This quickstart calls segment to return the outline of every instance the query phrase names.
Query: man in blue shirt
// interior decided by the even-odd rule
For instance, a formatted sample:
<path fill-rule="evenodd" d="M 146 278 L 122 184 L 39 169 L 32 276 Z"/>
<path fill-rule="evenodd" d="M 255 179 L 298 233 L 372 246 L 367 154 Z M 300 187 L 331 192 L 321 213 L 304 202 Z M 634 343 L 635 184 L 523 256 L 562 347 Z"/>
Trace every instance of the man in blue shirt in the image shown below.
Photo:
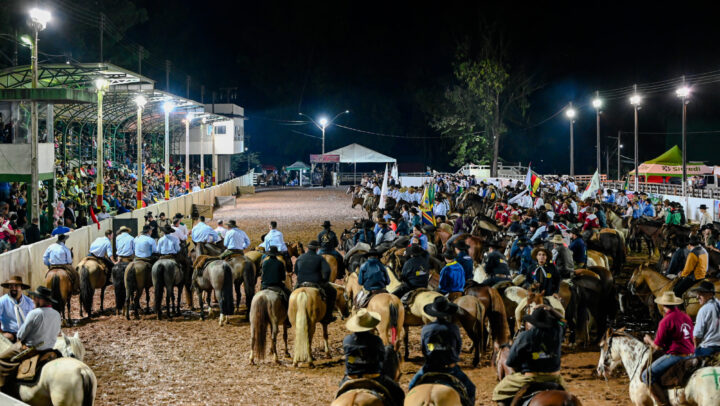
<path fill-rule="evenodd" d="M 113 234 L 112 230 L 106 230 L 104 234 L 106 236 L 97 238 L 91 245 L 89 249 L 89 255 L 93 257 L 104 264 L 106 268 L 106 273 L 110 275 L 112 268 L 116 262 L 112 260 L 113 253 L 111 241 L 113 237 Z"/>
<path fill-rule="evenodd" d="M 143 227 L 141 235 L 135 238 L 134 243 L 134 254 L 136 259 L 143 259 L 147 261 L 151 261 L 154 253 L 157 253 L 157 248 L 155 240 L 151 238 L 149 234 L 152 232 L 152 227 L 148 225 Z"/>
<path fill-rule="evenodd" d="M 200 215 L 199 223 L 194 226 L 191 233 L 192 241 L 196 243 L 213 243 L 221 240 L 219 236 L 218 236 L 217 232 L 205 223 L 205 217 Z"/>
<path fill-rule="evenodd" d="M 575 268 L 584 268 L 587 262 L 587 258 L 586 245 L 581 235 L 581 231 L 576 228 L 571 230 L 571 242 L 568 248 L 572 252 Z"/>
<path fill-rule="evenodd" d="M 175 230 L 166 223 L 161 230 L 164 234 L 157 242 L 157 251 L 161 255 L 177 255 L 180 251 L 180 243 L 178 238 L 173 234 Z"/>
<path fill-rule="evenodd" d="M 52 236 L 69 233 L 69 232 L 73 230 L 63 225 L 59 222 L 58 222 L 55 228 L 52 230 L 51 235 Z"/>
<path fill-rule="evenodd" d="M 463 241 L 458 241 L 454 243 L 454 251 L 456 255 L 456 260 L 462 267 L 464 271 L 466 280 L 471 280 L 473 277 L 474 265 L 473 260 L 468 253 L 470 247 Z"/>
<path fill-rule="evenodd" d="M 443 256 L 447 265 L 440 271 L 438 291 L 439 292 L 449 296 L 449 297 L 462 295 L 465 284 L 465 273 L 463 268 L 455 259 L 455 253 L 448 249 Z"/>
<path fill-rule="evenodd" d="M 250 246 L 251 242 L 247 234 L 238 228 L 235 220 L 228 220 L 228 230 L 223 241 L 223 243 L 226 249 L 220 256 L 221 260 L 234 254 L 243 254 L 245 249 L 246 249 Z"/>
<path fill-rule="evenodd" d="M 4 337 L 14 343 L 16 340 L 16 336 L 28 313 L 35 308 L 33 301 L 27 296 L 23 294 L 23 290 L 27 290 L 31 287 L 23 282 L 21 276 L 14 276 L 0 285 L 4 288 L 10 291 L 0 298 L 0 331 Z"/>
<path fill-rule="evenodd" d="M 72 281 L 74 294 L 79 293 L 79 275 L 72 265 L 72 252 L 65 246 L 65 242 L 68 238 L 68 234 L 59 234 L 56 243 L 50 245 L 46 250 L 43 256 L 43 263 L 50 268 L 64 268 L 68 273 Z"/>
<path fill-rule="evenodd" d="M 283 235 L 277 228 L 277 221 L 270 221 L 270 230 L 265 236 L 263 242 L 259 246 L 268 251 L 270 246 L 276 246 L 280 252 L 287 252 L 287 247 L 284 241 Z"/>
<path fill-rule="evenodd" d="M 133 259 L 134 251 L 134 239 L 130 233 L 131 230 L 125 226 L 123 226 L 118 229 L 118 234 L 115 240 L 116 248 L 116 254 L 118 257 L 119 261 L 129 262 Z"/>
<path fill-rule="evenodd" d="M 373 295 L 380 293 L 387 293 L 386 287 L 391 282 L 384 266 L 379 259 L 380 254 L 376 249 L 372 249 L 366 255 L 368 259 L 360 268 L 358 272 L 358 283 L 363 286 L 363 290 L 356 298 L 356 306 L 360 308 L 366 307 Z"/>
<path fill-rule="evenodd" d="M 423 232 L 422 227 L 421 225 L 417 225 L 413 227 L 412 232 L 412 236 L 418 239 L 420 246 L 425 250 L 429 249 L 428 248 L 428 241 L 427 237 Z"/>

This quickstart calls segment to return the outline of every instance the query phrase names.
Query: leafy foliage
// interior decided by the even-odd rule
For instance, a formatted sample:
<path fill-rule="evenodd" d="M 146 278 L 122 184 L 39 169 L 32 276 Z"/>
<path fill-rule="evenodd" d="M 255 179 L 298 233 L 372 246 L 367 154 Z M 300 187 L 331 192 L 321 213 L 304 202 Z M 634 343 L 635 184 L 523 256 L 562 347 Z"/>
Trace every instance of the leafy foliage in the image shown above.
<path fill-rule="evenodd" d="M 255 152 L 247 152 L 247 151 L 239 154 L 235 154 L 231 156 L 231 170 L 236 174 L 242 174 L 247 172 L 248 168 L 248 157 L 250 162 L 250 167 L 253 168 L 260 165 L 260 158 L 259 153 Z"/>

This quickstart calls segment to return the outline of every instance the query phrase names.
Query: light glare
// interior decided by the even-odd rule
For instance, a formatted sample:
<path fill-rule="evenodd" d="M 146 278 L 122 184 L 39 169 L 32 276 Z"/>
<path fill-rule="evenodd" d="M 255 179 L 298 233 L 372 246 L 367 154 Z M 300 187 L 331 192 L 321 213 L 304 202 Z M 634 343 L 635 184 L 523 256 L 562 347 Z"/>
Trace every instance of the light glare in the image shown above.
<path fill-rule="evenodd" d="M 29 12 L 30 18 L 32 22 L 38 25 L 40 30 L 43 30 L 51 19 L 51 12 L 37 8 L 32 8 Z"/>
<path fill-rule="evenodd" d="M 689 87 L 685 86 L 682 87 L 676 90 L 676 95 L 679 97 L 684 98 L 689 96 L 691 90 Z"/>
<path fill-rule="evenodd" d="M 596 99 L 593 99 L 592 104 L 595 109 L 599 109 L 602 105 L 602 100 L 598 98 L 594 98 Z"/>
<path fill-rule="evenodd" d="M 325 117 L 321 118 L 320 118 L 319 122 L 322 127 L 325 127 L 326 126 L 328 122 L 327 118 L 323 118 Z"/>
<path fill-rule="evenodd" d="M 147 100 L 143 95 L 139 95 L 134 98 L 134 100 L 135 104 L 140 108 L 144 107 L 146 105 L 147 101 Z"/>
<path fill-rule="evenodd" d="M 633 105 L 639 105 L 641 101 L 641 96 L 636 94 L 630 97 L 630 103 Z"/>
<path fill-rule="evenodd" d="M 576 112 L 574 108 L 568 108 L 565 113 L 567 117 L 571 119 L 575 117 L 576 113 Z"/>
<path fill-rule="evenodd" d="M 175 107 L 174 103 L 170 102 L 171 101 L 166 101 L 165 103 L 164 101 L 163 108 L 166 113 L 167 113 L 171 112 Z"/>
<path fill-rule="evenodd" d="M 94 82 L 96 89 L 101 90 L 106 90 L 109 85 L 109 83 L 107 79 L 103 78 L 99 78 L 94 80 Z"/>

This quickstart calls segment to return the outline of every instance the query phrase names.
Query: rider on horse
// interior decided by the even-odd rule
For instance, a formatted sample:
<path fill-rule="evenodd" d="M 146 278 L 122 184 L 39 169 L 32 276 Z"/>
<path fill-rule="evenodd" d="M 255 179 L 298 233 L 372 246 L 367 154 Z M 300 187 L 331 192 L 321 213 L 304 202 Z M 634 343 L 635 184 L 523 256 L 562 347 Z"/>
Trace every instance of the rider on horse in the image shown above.
<path fill-rule="evenodd" d="M 29 297 L 23 294 L 23 290 L 27 290 L 31 287 L 23 282 L 21 276 L 14 276 L 0 285 L 2 287 L 10 291 L 0 298 L 0 333 L 11 342 L 15 342 L 18 331 L 26 318 L 28 313 L 34 309 L 34 303 Z"/>
<path fill-rule="evenodd" d="M 334 256 L 337 261 L 337 279 L 344 279 L 345 273 L 343 256 L 337 252 L 336 248 L 339 246 L 339 242 L 335 232 L 331 230 L 332 225 L 327 219 L 322 223 L 323 231 L 320 232 L 317 237 L 321 247 L 317 254 L 321 255 L 325 254 Z"/>
<path fill-rule="evenodd" d="M 266 258 L 262 263 L 261 272 L 261 289 L 276 288 L 284 292 L 285 296 L 283 299 L 287 306 L 287 301 L 291 293 L 285 284 L 286 276 L 285 266 L 277 257 L 281 255 L 276 246 L 271 246 Z"/>
<path fill-rule="evenodd" d="M 358 275 L 358 283 L 363 286 L 363 290 L 356 296 L 356 306 L 362 308 L 366 307 L 370 300 L 375 294 L 382 293 L 387 293 L 386 287 L 391 282 L 384 265 L 380 262 L 379 258 L 380 254 L 377 250 L 372 249 L 365 254 L 369 259 L 359 268 Z"/>
<path fill-rule="evenodd" d="M 134 251 L 134 239 L 132 235 L 130 235 L 130 230 L 127 226 L 123 226 L 118 229 L 117 236 L 115 240 L 116 248 L 116 254 L 118 257 L 119 261 L 129 262 L 133 259 Z"/>
<path fill-rule="evenodd" d="M 326 313 L 324 317 L 320 322 L 327 325 L 336 319 L 332 314 L 334 309 L 337 292 L 331 284 L 329 280 L 331 272 L 330 267 L 323 257 L 317 254 L 319 246 L 318 241 L 312 241 L 307 245 L 308 251 L 300 256 L 295 263 L 295 272 L 297 276 L 296 289 L 300 287 L 304 283 L 311 283 L 319 286 L 325 294 L 327 300 L 326 307 Z"/>
<path fill-rule="evenodd" d="M 134 243 L 134 250 L 135 259 L 139 259 L 151 262 L 153 261 L 153 255 L 158 252 L 157 247 L 155 240 L 151 238 L 149 234 L 153 231 L 152 227 L 148 225 L 145 225 L 142 230 L 141 234 L 135 238 Z"/>
<path fill-rule="evenodd" d="M 486 257 L 484 266 L 487 277 L 481 284 L 487 286 L 492 286 L 500 282 L 509 280 L 510 271 L 507 260 L 503 254 L 499 250 L 500 246 L 498 241 L 491 241 L 489 244 L 489 251 Z"/>
<path fill-rule="evenodd" d="M 116 262 L 112 258 L 113 254 L 112 243 L 113 234 L 112 230 L 106 230 L 104 234 L 106 236 L 97 238 L 91 245 L 89 249 L 89 255 L 101 262 L 105 266 L 107 275 L 109 276 L 113 267 Z"/>
<path fill-rule="evenodd" d="M 698 236 L 691 236 L 687 247 L 689 251 L 684 268 L 679 276 L 679 280 L 674 287 L 673 290 L 676 296 L 681 297 L 691 287 L 698 281 L 705 278 L 708 268 L 709 257 L 707 252 L 703 246 L 701 246 Z"/>
<path fill-rule="evenodd" d="M 223 243 L 226 249 L 220 256 L 221 260 L 234 254 L 243 254 L 245 249 L 246 249 L 250 246 L 251 242 L 247 234 L 242 230 L 238 228 L 235 220 L 229 220 L 228 225 L 229 229 L 226 234 L 223 240 Z"/>
<path fill-rule="evenodd" d="M 220 241 L 220 238 L 216 231 L 206 224 L 205 223 L 205 217 L 200 215 L 199 219 L 199 223 L 195 225 L 192 229 L 191 234 L 192 241 L 197 244 L 204 243 L 214 243 Z"/>
<path fill-rule="evenodd" d="M 429 262 L 429 254 L 418 245 L 413 244 L 406 250 L 410 257 L 403 266 L 400 277 L 401 285 L 392 293 L 400 299 L 407 293 L 418 288 L 426 288 L 428 284 L 430 267 Z"/>
<path fill-rule="evenodd" d="M 497 384 L 493 392 L 492 399 L 500 404 L 509 404 L 517 392 L 524 386 L 532 382 L 545 383 L 550 382 L 565 385 L 560 373 L 561 359 L 561 349 L 565 328 L 565 324 L 561 315 L 551 308 L 540 307 L 524 318 L 526 330 L 519 333 L 513 343 L 505 363 L 509 367 L 515 369 L 515 373 L 505 376 L 501 382 Z"/>
<path fill-rule="evenodd" d="M 62 268 L 67 271 L 72 283 L 74 293 L 79 293 L 79 276 L 76 270 L 72 266 L 72 252 L 65 246 L 65 242 L 68 238 L 68 234 L 59 234 L 56 243 L 50 245 L 46 250 L 43 256 L 43 263 L 50 268 Z"/>
<path fill-rule="evenodd" d="M 697 314 L 693 334 L 695 346 L 695 356 L 700 357 L 709 356 L 720 352 L 720 302 L 715 296 L 716 292 L 713 283 L 704 280 L 700 285 L 692 290 L 697 294 L 698 302 L 702 305 Z"/>
<path fill-rule="evenodd" d="M 454 252 L 446 251 L 443 256 L 446 264 L 442 269 L 440 273 L 437 291 L 451 298 L 454 296 L 461 296 L 465 286 L 465 273 L 461 265 L 457 263 Z"/>
<path fill-rule="evenodd" d="M 454 243 L 453 248 L 456 255 L 456 260 L 463 268 L 465 275 L 465 279 L 469 280 L 473 278 L 474 265 L 472 257 L 467 253 L 470 248 L 465 241 L 460 240 Z"/>

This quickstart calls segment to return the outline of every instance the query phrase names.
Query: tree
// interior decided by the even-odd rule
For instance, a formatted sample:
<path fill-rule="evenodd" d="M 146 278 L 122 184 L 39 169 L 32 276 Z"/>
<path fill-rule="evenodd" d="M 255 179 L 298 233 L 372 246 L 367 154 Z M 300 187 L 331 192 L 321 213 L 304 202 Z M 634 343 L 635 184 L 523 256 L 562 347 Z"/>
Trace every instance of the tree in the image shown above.
<path fill-rule="evenodd" d="M 255 152 L 247 152 L 231 155 L 231 170 L 236 174 L 240 174 L 244 173 L 248 171 L 248 160 L 251 168 L 254 168 L 260 164 L 259 153 Z"/>

